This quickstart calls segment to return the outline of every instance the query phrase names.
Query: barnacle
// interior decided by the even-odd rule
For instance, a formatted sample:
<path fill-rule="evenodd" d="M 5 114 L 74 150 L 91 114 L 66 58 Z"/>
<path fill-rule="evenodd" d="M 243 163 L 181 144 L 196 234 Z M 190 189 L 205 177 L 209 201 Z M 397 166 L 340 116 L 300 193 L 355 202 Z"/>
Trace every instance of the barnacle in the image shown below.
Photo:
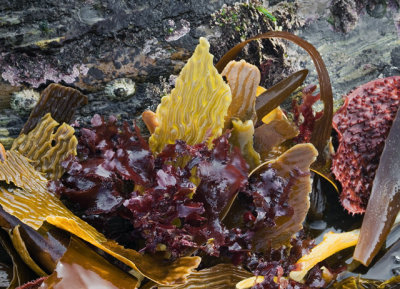
<path fill-rule="evenodd" d="M 400 105 L 400 76 L 395 76 L 383 79 L 379 79 L 366 83 L 355 90 L 345 97 L 345 102 L 342 108 L 338 110 L 333 118 L 333 125 L 339 136 L 339 146 L 333 160 L 332 167 L 332 171 L 336 177 L 341 183 L 343 188 L 340 198 L 345 209 L 352 213 L 361 213 L 365 212 L 379 160 L 381 154 L 390 128 L 396 113 Z"/>
<path fill-rule="evenodd" d="M 65 123 L 60 126 L 51 116 L 48 112 L 38 123 L 35 128 L 26 135 L 22 134 L 16 139 L 15 139 L 11 149 L 17 151 L 29 159 L 35 161 L 34 165 L 35 169 L 45 174 L 46 179 L 57 179 L 61 177 L 64 171 L 60 163 L 69 156 L 76 155 L 77 138 L 74 136 L 75 131 L 72 127 Z"/>
<path fill-rule="evenodd" d="M 39 99 L 39 93 L 35 91 L 32 89 L 26 89 L 18 92 L 14 92 L 11 97 L 10 104 L 11 108 L 17 113 L 22 115 L 26 115 L 30 113 L 31 111 L 36 105 Z"/>
<path fill-rule="evenodd" d="M 75 89 L 52 83 L 42 92 L 38 103 L 32 111 L 22 130 L 22 133 L 27 134 L 33 129 L 44 115 L 48 113 L 59 123 L 69 123 L 74 114 L 75 110 L 82 105 L 87 103 L 87 97 Z"/>
<path fill-rule="evenodd" d="M 209 52 L 209 42 L 204 38 L 200 38 L 200 43 L 196 48 L 194 53 L 182 70 L 170 95 L 165 96 L 161 99 L 161 103 L 156 110 L 156 116 L 159 123 L 149 140 L 150 147 L 153 152 L 158 153 L 163 149 L 165 145 L 174 143 L 177 140 L 183 140 L 190 145 L 197 144 L 207 140 L 209 144 L 215 138 L 221 135 L 224 124 L 225 117 L 232 98 L 230 88 L 224 81 L 213 65 L 213 57 Z"/>
<path fill-rule="evenodd" d="M 248 63 L 243 60 L 238 62 L 234 61 L 229 62 L 220 75 L 225 76 L 231 90 L 232 96 L 232 101 L 228 109 L 226 120 L 228 126 L 232 117 L 237 118 L 244 122 L 250 120 L 256 123 L 257 116 L 255 110 L 255 103 L 257 88 L 260 82 L 260 73 L 257 67 Z"/>

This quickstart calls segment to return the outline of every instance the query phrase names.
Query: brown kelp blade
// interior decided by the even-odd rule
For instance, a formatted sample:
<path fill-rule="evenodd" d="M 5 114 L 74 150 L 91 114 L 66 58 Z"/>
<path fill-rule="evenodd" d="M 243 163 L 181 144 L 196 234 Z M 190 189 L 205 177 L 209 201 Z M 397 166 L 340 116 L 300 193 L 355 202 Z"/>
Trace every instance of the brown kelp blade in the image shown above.
<path fill-rule="evenodd" d="M 296 72 L 290 75 L 286 78 L 271 87 L 266 91 L 257 97 L 255 104 L 255 107 L 258 119 L 262 119 L 266 115 L 276 108 L 294 91 L 303 83 L 308 74 L 308 70 L 304 69 Z"/>
<path fill-rule="evenodd" d="M 333 110 L 333 98 L 329 75 L 324 63 L 317 49 L 308 42 L 297 36 L 288 32 L 278 31 L 272 31 L 252 37 L 240 43 L 227 52 L 216 65 L 217 70 L 221 72 L 229 61 L 233 60 L 247 44 L 251 41 L 259 39 L 275 38 L 282 38 L 293 42 L 301 47 L 308 52 L 312 59 L 316 68 L 318 75 L 321 99 L 324 104 L 324 109 L 323 116 L 317 120 L 311 138 L 311 142 L 317 149 L 319 153 L 317 163 L 326 163 L 324 150 L 328 143 L 331 134 Z"/>
<path fill-rule="evenodd" d="M 373 183 L 371 194 L 361 228 L 360 239 L 356 247 L 353 258 L 368 266 L 381 247 L 387 236 L 395 220 L 400 208 L 400 153 L 399 149 L 400 145 L 400 109 L 397 113 L 385 143 L 384 149 L 381 156 L 379 164 Z"/>
<path fill-rule="evenodd" d="M 13 264 L 13 275 L 9 285 L 7 289 L 14 289 L 37 277 L 22 260 L 14 248 L 8 235 L 4 230 L 0 230 L 0 245 L 7 253 L 11 259 Z"/>
<path fill-rule="evenodd" d="M 45 280 L 40 288 L 57 288 L 61 289 L 80 288 L 94 289 L 99 288 L 122 289 L 135 288 L 138 282 L 136 278 L 126 273 L 110 263 L 87 246 L 81 241 L 75 238 L 71 238 L 70 244 L 66 252 L 57 265 L 54 272 Z"/>
<path fill-rule="evenodd" d="M 42 277 L 47 275 L 45 271 L 41 268 L 39 264 L 37 264 L 30 254 L 24 241 L 22 238 L 19 230 L 20 226 L 18 225 L 12 230 L 11 230 L 9 234 L 13 245 L 17 252 L 24 262 L 26 264 L 38 275 Z"/>
<path fill-rule="evenodd" d="M 55 120 L 60 123 L 70 123 L 76 109 L 82 105 L 87 104 L 87 97 L 75 89 L 52 83 L 41 94 L 40 100 L 31 113 L 21 132 L 24 134 L 28 134 L 37 124 L 45 114 L 50 113 Z"/>

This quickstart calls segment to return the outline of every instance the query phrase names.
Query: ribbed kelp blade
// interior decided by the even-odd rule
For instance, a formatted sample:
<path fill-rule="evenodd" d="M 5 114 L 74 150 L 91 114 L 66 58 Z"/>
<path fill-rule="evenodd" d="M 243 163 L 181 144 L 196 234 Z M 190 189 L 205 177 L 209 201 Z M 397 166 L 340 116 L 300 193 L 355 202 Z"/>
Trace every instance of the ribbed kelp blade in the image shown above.
<path fill-rule="evenodd" d="M 48 112 L 37 124 L 35 128 L 26 135 L 22 134 L 13 141 L 12 150 L 17 151 L 29 159 L 35 161 L 34 164 L 35 169 L 45 174 L 47 179 L 57 179 L 61 177 L 64 171 L 61 165 L 62 161 L 71 155 L 76 155 L 77 139 L 74 134 L 75 131 L 72 127 L 65 123 L 60 126 L 51 116 Z"/>
<path fill-rule="evenodd" d="M 192 145 L 207 141 L 210 145 L 213 139 L 221 135 L 226 114 L 231 101 L 231 93 L 229 88 L 213 65 L 213 57 L 209 52 L 209 42 L 204 38 L 200 38 L 200 43 L 196 48 L 194 53 L 182 70 L 170 95 L 164 96 L 161 100 L 161 104 L 157 107 L 156 116 L 159 123 L 149 140 L 150 147 L 153 152 L 158 153 L 163 149 L 165 145 L 175 143 L 176 140 L 184 140 L 187 144 Z"/>
<path fill-rule="evenodd" d="M 255 109 L 255 105 L 257 88 L 260 82 L 260 78 L 261 78 L 259 69 L 255 66 L 250 64 L 243 60 L 238 62 L 234 61 L 229 62 L 222 72 L 222 76 L 226 78 L 232 93 L 232 101 L 228 109 L 228 113 L 226 119 L 226 127 L 229 127 L 232 118 L 237 118 L 244 122 L 248 120 L 252 120 L 255 123 L 257 119 L 257 115 Z"/>

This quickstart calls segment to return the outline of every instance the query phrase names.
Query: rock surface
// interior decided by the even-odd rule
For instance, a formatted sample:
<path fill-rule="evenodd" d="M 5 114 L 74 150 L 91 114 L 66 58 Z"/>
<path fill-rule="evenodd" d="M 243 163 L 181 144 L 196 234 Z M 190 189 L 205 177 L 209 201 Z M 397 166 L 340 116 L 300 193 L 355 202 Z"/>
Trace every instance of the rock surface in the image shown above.
<path fill-rule="evenodd" d="M 85 125 L 95 113 L 106 115 L 113 114 L 124 120 L 140 119 L 140 113 L 146 109 L 155 109 L 162 96 L 168 93 L 175 78 L 196 46 L 199 36 L 208 37 L 215 62 L 230 48 L 243 39 L 271 30 L 289 30 L 303 37 L 317 47 L 327 64 L 336 99 L 358 85 L 375 78 L 400 74 L 400 50 L 397 46 L 400 22 L 399 2 L 394 0 L 335 0 L 245 1 L 234 4 L 235 0 L 192 0 L 188 1 L 136 0 L 85 0 L 79 1 L 61 0 L 56 2 L 44 0 L 0 0 L 0 141 L 9 143 L 19 132 L 26 118 L 10 110 L 10 96 L 13 92 L 31 88 L 40 91 L 50 83 L 55 82 L 78 88 L 88 95 L 89 104 L 77 112 L 77 120 Z M 263 86 L 268 87 L 288 74 L 301 68 L 314 69 L 307 55 L 295 46 L 279 40 L 262 40 L 249 45 L 240 56 L 261 68 Z M 110 98 L 105 91 L 107 84 L 118 78 L 129 78 L 135 83 L 135 94 L 131 97 Z M 317 83 L 316 75 L 311 71 L 307 83 Z M 266 8 L 276 19 L 275 21 L 260 8 Z"/>

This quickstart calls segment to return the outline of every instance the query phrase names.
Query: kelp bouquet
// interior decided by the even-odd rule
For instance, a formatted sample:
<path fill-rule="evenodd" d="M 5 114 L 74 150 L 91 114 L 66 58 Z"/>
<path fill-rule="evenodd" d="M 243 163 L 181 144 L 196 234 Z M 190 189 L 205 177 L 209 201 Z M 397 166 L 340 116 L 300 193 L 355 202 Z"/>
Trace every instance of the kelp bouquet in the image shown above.
<path fill-rule="evenodd" d="M 328 74 L 320 56 L 314 47 L 297 36 L 283 32 L 269 32 L 241 43 L 229 51 L 214 67 L 207 40 L 202 37 L 193 55 L 182 70 L 170 95 L 164 96 L 156 112 L 146 111 L 141 115 L 151 135 L 147 140 L 135 124 L 119 123 L 115 117 L 92 116 L 91 127 L 82 128 L 76 123 L 70 125 L 75 109 L 87 102 L 86 97 L 74 89 L 52 84 L 45 89 L 22 131 L 10 150 L 0 150 L 0 243 L 13 263 L 9 288 L 266 288 L 320 288 L 329 286 L 345 268 L 324 263 L 324 259 L 343 249 L 356 245 L 360 235 L 360 231 L 326 234 L 323 242 L 316 246 L 301 228 L 309 210 L 312 179 L 322 178 L 337 190 L 331 169 L 332 146 L 330 139 L 333 113 L 332 93 Z M 233 60 L 247 43 L 257 38 L 281 37 L 292 41 L 304 48 L 312 57 L 319 76 L 320 94 L 314 95 L 315 86 L 303 89 L 303 104 L 294 104 L 291 120 L 279 105 L 302 84 L 307 74 L 306 70 L 297 72 L 267 90 L 259 86 L 260 74 L 258 68 L 244 61 Z M 395 154 L 384 166 L 398 164 L 399 154 L 391 144 L 400 127 L 399 120 L 394 121 L 398 106 L 398 78 L 393 78 L 397 91 L 389 90 L 396 100 L 387 119 L 385 132 L 379 135 L 382 158 Z M 357 246 L 358 260 L 372 259 L 386 237 L 395 219 L 399 186 L 390 201 L 381 200 L 379 204 L 392 210 L 380 224 L 386 226 L 370 253 L 365 245 Z M 346 132 L 341 132 L 341 143 L 333 162 L 334 173 L 342 182 L 343 159 L 348 157 Z M 320 98 L 324 104 L 324 111 L 314 113 L 311 106 Z M 370 234 L 373 224 L 366 229 L 362 228 L 361 235 Z M 375 282 L 376 286 L 393 285 L 394 279 L 386 283 Z M 348 96 L 343 111 L 352 107 Z M 345 126 L 334 121 L 335 128 L 339 131 Z M 356 286 L 360 280 L 345 279 Z M 352 199 L 353 208 L 362 203 Z M 359 126 L 362 117 L 353 117 Z M 375 180 L 384 168 L 378 167 Z M 347 194 L 342 201 L 351 199 L 352 195 Z M 337 114 L 336 119 L 351 117 Z M 390 178 L 398 180 L 398 171 Z M 343 194 L 349 191 L 343 182 Z M 370 198 L 376 198 L 373 186 Z"/>

